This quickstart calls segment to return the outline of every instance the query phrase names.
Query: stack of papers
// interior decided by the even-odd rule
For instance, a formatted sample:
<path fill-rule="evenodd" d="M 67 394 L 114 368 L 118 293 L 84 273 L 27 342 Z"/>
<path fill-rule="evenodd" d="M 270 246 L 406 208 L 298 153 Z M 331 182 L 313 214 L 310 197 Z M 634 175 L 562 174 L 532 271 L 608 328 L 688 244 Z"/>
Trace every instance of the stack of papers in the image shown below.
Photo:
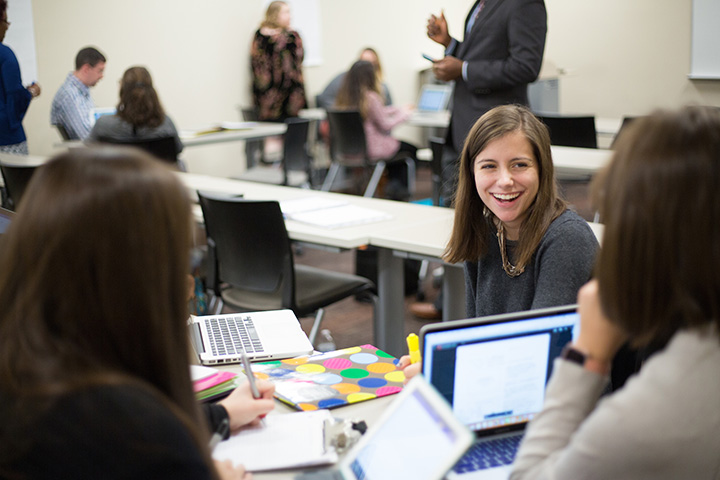
<path fill-rule="evenodd" d="M 246 130 L 257 126 L 257 122 L 236 122 L 227 121 L 201 128 L 189 130 L 181 130 L 179 136 L 182 138 L 189 138 L 207 134 L 216 133 L 228 130 Z"/>
<path fill-rule="evenodd" d="M 191 365 L 191 377 L 193 381 L 193 387 L 197 399 L 204 402 L 216 399 L 224 396 L 230 393 L 237 385 L 237 374 L 230 372 L 217 370 L 210 367 L 195 365 Z"/>
<path fill-rule="evenodd" d="M 287 200 L 280 202 L 281 209 L 286 219 L 300 222 L 320 227 L 331 229 L 377 222 L 392 219 L 391 215 L 382 211 L 357 206 L 340 199 L 328 198 L 318 196 Z"/>

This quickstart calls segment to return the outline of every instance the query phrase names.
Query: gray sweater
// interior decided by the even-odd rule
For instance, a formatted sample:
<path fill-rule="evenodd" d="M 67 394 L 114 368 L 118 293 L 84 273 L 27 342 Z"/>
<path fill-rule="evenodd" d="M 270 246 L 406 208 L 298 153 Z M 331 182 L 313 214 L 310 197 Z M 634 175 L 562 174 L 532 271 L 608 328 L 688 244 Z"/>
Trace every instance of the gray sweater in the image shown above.
<path fill-rule="evenodd" d="M 99 117 L 86 140 L 86 143 L 93 143 L 97 142 L 102 138 L 111 138 L 120 141 L 124 141 L 159 138 L 160 137 L 174 137 L 178 152 L 182 151 L 183 145 L 179 138 L 177 130 L 171 119 L 166 115 L 162 124 L 156 128 L 140 127 L 134 134 L 132 125 L 116 115 L 108 115 Z"/>
<path fill-rule="evenodd" d="M 715 328 L 686 330 L 676 333 L 666 348 L 650 358 L 637 376 L 631 378 L 622 389 L 597 401 L 608 379 L 562 359 L 557 360 L 548 386 L 543 411 L 532 420 L 515 462 L 511 480 L 540 479 L 611 479 L 615 480 L 714 479 L 720 478 L 720 358 L 720 341 Z"/>
<path fill-rule="evenodd" d="M 586 221 L 568 209 L 551 223 L 523 274 L 512 279 L 503 271 L 501 255 L 496 237 L 492 233 L 487 254 L 477 262 L 465 262 L 466 304 L 468 318 L 570 304 L 577 302 L 578 289 L 590 279 L 598 246 L 598 242 Z M 511 258 L 514 242 L 506 242 Z"/>

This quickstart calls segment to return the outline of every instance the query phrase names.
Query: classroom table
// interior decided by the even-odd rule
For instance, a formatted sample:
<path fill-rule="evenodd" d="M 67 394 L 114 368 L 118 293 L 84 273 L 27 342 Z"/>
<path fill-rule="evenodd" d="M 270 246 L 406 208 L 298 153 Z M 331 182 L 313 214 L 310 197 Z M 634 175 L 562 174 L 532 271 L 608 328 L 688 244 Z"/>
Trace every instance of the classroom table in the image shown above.
<path fill-rule="evenodd" d="M 192 134 L 192 130 L 181 130 L 180 137 L 185 147 L 192 147 L 205 145 L 258 139 L 272 136 L 283 135 L 288 127 L 283 123 L 257 122 L 246 128 L 225 130 L 220 132 L 203 134 L 200 135 Z"/>
<path fill-rule="evenodd" d="M 450 111 L 434 112 L 425 112 L 413 111 L 411 115 L 405 123 L 409 125 L 421 127 L 429 127 L 444 128 L 449 125 L 450 117 Z M 326 119 L 327 113 L 325 109 L 319 108 L 308 108 L 299 110 L 299 117 L 317 121 Z"/>
<path fill-rule="evenodd" d="M 606 165 L 607 165 L 612 157 L 612 150 L 559 146 L 552 145 L 551 150 L 556 174 L 560 177 L 567 175 L 573 176 L 582 175 L 591 176 Z"/>
<path fill-rule="evenodd" d="M 243 194 L 246 199 L 279 201 L 307 197 L 318 197 L 342 201 L 354 205 L 387 213 L 391 218 L 376 222 L 331 229 L 312 225 L 287 219 L 285 223 L 290 239 L 338 249 L 351 249 L 366 245 L 380 246 L 378 258 L 378 303 L 375 318 L 375 346 L 395 355 L 401 355 L 406 349 L 404 338 L 404 315 L 403 266 L 402 257 L 411 255 L 440 261 L 450 230 L 454 213 L 452 209 L 343 194 L 278 186 L 185 173 L 178 173 L 181 179 L 190 191 L 203 190 L 233 194 Z M 458 281 L 462 274 L 454 272 L 448 276 L 448 302 L 464 306 L 464 281 Z M 448 308 L 444 319 L 462 318 L 463 314 L 458 307 Z"/>

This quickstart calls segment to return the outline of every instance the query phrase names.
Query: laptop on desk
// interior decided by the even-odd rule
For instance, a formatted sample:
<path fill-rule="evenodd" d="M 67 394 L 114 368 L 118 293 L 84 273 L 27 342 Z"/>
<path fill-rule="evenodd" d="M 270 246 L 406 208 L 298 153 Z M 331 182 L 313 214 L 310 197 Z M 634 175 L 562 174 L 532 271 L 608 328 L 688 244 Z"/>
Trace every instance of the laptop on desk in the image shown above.
<path fill-rule="evenodd" d="M 567 343 L 576 338 L 579 330 L 579 316 L 575 305 L 566 306 L 465 320 L 426 325 L 421 330 L 424 376 L 451 405 L 456 417 L 477 435 L 475 443 L 448 475 L 447 479 L 505 479 L 509 476 L 511 465 L 527 424 L 542 409 L 546 384 L 552 373 L 553 363 Z"/>
<path fill-rule="evenodd" d="M 423 84 L 414 115 L 415 116 L 421 116 L 425 115 L 430 116 L 446 112 L 452 95 L 452 86 L 445 84 Z"/>
<path fill-rule="evenodd" d="M 421 375 L 410 382 L 352 449 L 342 459 L 337 468 L 307 472 L 296 476 L 295 480 L 396 480 L 400 479 L 431 480 L 441 479 L 472 442 L 472 434 L 454 416 L 447 403 Z"/>
<path fill-rule="evenodd" d="M 198 356 L 199 362 L 204 365 L 212 365 L 228 363 L 240 363 L 242 352 L 252 361 L 278 359 L 310 354 L 313 348 L 294 313 L 290 310 L 281 310 L 201 316 L 191 316 L 189 322 L 191 342 Z"/>

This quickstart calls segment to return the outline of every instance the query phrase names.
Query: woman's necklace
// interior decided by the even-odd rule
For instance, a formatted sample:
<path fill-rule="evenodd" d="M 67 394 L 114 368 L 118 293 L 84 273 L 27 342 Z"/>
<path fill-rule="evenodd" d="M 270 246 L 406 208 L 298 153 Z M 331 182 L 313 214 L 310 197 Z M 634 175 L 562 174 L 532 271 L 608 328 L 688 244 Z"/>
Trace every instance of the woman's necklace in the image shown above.
<path fill-rule="evenodd" d="M 498 242 L 501 254 L 503 268 L 507 275 L 512 278 L 516 277 L 520 275 L 524 272 L 524 266 L 519 268 L 511 264 L 508 258 L 506 250 L 505 234 L 505 230 L 503 224 L 499 223 L 497 227 L 497 234 Z"/>

